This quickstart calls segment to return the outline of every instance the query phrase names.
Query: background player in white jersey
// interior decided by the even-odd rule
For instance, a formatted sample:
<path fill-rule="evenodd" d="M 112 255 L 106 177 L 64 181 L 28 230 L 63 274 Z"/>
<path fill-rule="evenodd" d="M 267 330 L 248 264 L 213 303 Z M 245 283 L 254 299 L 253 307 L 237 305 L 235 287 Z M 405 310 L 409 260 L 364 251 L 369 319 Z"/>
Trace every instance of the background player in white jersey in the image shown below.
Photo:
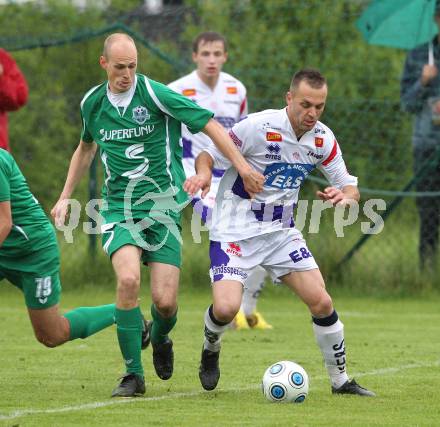
<path fill-rule="evenodd" d="M 205 335 L 199 375 L 203 387 L 208 390 L 216 388 L 220 375 L 218 360 L 222 334 L 239 309 L 243 283 L 252 268 L 258 264 L 264 267 L 274 280 L 279 280 L 286 285 L 303 300 L 311 312 L 314 332 L 325 362 L 331 381 L 333 393 L 375 396 L 372 392 L 361 387 L 347 376 L 343 325 L 333 307 L 332 299 L 325 289 L 325 284 L 319 269 L 301 234 L 295 227 L 293 214 L 300 187 L 311 171 L 318 167 L 332 185 L 316 193 L 322 200 L 329 201 L 334 205 L 343 205 L 360 199 L 356 178 L 348 173 L 339 147 L 331 130 L 318 120 L 324 109 L 327 96 L 327 82 L 318 70 L 304 69 L 295 74 L 286 97 L 287 107 L 280 110 L 268 110 L 254 114 L 234 126 L 229 133 L 244 156 L 254 168 L 265 176 L 263 191 L 257 194 L 254 199 L 245 191 L 241 179 L 233 167 L 228 168 L 221 181 L 213 214 L 213 222 L 210 232 L 210 250 L 213 303 L 205 312 Z M 184 188 L 191 193 L 202 188 L 202 197 L 208 192 L 212 166 L 219 163 L 228 164 L 225 158 L 211 147 L 200 154 L 196 161 L 197 175 L 186 180 Z"/>
<path fill-rule="evenodd" d="M 216 32 L 202 32 L 194 40 L 192 58 L 197 67 L 194 71 L 169 84 L 170 88 L 194 101 L 200 106 L 213 112 L 215 119 L 219 122 L 228 130 L 235 124 L 247 116 L 248 112 L 246 93 L 246 88 L 241 82 L 231 75 L 222 71 L 222 67 L 227 60 L 227 42 L 224 36 Z M 249 329 L 249 327 L 260 329 L 271 329 L 272 327 L 256 309 L 257 301 L 263 287 L 266 276 L 265 270 L 257 266 L 247 279 L 243 294 L 241 307 L 234 320 L 233 325 L 236 329 Z M 183 156 L 182 162 L 184 167 L 186 176 L 189 177 L 195 175 L 195 159 L 202 150 L 214 146 L 209 137 L 203 133 L 192 134 L 184 124 L 182 130 Z M 209 193 L 202 201 L 199 194 L 194 196 L 192 202 L 194 209 L 208 226 L 211 220 L 211 214 L 220 180 L 224 173 L 224 169 L 214 169 Z"/>

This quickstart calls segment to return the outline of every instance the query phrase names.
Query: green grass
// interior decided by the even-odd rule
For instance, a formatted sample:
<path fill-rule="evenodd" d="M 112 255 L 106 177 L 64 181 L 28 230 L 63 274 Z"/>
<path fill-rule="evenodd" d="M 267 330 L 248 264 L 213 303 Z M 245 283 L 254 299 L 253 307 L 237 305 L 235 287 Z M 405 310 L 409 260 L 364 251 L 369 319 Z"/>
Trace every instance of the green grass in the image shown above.
<path fill-rule="evenodd" d="M 205 393 L 200 386 L 197 373 L 202 339 L 202 323 L 203 313 L 210 300 L 209 290 L 189 290 L 181 287 L 179 321 L 172 335 L 175 343 L 175 373 L 171 381 L 160 381 L 153 372 L 150 348 L 143 353 L 147 384 L 146 397 L 132 400 L 110 400 L 109 395 L 122 371 L 122 367 L 114 326 L 86 340 L 77 340 L 55 349 L 46 349 L 34 340 L 21 294 L 3 281 L 0 288 L 2 330 L 0 334 L 0 374 L 2 389 L 0 404 L 0 426 L 142 426 L 149 425 L 182 426 L 278 426 L 403 426 L 433 426 L 439 424 L 440 374 L 440 358 L 438 350 L 439 299 L 380 299 L 335 297 L 335 304 L 345 325 L 349 374 L 379 394 L 375 399 L 331 395 L 328 381 L 312 331 L 310 318 L 304 305 L 283 288 L 268 289 L 261 299 L 259 308 L 274 326 L 273 331 L 229 331 L 225 334 L 221 362 L 222 374 L 217 391 Z M 309 396 L 303 404 L 271 404 L 263 398 L 259 386 L 264 370 L 272 363 L 283 359 L 293 360 L 303 365 L 309 374 L 311 386 Z M 90 305 L 112 302 L 114 292 L 100 287 L 64 293 L 62 304 L 64 310 L 85 304 Z M 148 290 L 145 286 L 141 303 L 145 313 L 149 305 Z"/>

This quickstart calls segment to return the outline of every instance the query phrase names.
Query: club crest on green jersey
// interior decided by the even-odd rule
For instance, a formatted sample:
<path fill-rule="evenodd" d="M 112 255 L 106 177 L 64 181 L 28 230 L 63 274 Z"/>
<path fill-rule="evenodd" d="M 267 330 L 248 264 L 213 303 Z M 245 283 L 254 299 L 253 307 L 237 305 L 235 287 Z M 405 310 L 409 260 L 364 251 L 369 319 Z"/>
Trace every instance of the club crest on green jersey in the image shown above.
<path fill-rule="evenodd" d="M 150 117 L 150 115 L 148 112 L 147 108 L 143 106 L 138 106 L 132 109 L 132 117 L 134 121 L 141 125 L 145 123 Z"/>

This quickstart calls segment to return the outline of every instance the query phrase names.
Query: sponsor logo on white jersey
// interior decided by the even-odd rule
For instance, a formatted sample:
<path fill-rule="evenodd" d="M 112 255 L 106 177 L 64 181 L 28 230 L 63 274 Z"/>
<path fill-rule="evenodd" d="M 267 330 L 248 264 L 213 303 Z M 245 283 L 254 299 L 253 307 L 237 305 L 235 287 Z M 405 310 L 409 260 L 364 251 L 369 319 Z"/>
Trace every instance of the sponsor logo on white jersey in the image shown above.
<path fill-rule="evenodd" d="M 279 142 L 283 141 L 283 139 L 282 134 L 281 134 L 278 132 L 272 132 L 268 131 L 267 133 L 266 131 L 266 141 L 274 141 Z"/>
<path fill-rule="evenodd" d="M 268 154 L 265 155 L 265 158 L 275 160 L 281 160 L 281 156 L 280 151 L 281 153 L 281 147 L 276 143 L 271 143 L 267 145 L 266 150 L 267 152 L 268 150 Z"/>
<path fill-rule="evenodd" d="M 310 156 L 315 158 L 319 160 L 323 158 L 324 156 L 322 154 L 318 154 L 314 152 L 311 150 L 309 150 L 307 154 L 307 156 Z"/>
<path fill-rule="evenodd" d="M 265 181 L 265 185 L 268 186 L 281 189 L 295 189 L 300 187 L 310 173 L 315 167 L 316 165 L 295 163 L 276 163 L 267 166 L 264 171 Z"/>
<path fill-rule="evenodd" d="M 323 129 L 318 127 L 315 127 L 314 132 L 316 134 L 320 134 L 325 135 L 326 133 L 327 132 Z"/>

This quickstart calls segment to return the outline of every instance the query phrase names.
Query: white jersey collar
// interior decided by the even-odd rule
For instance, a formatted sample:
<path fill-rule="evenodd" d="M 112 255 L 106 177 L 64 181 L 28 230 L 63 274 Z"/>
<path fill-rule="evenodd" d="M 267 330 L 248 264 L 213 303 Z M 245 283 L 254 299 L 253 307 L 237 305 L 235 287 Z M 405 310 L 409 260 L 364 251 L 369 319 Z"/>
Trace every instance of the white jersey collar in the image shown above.
<path fill-rule="evenodd" d="M 298 138 L 294 129 L 290 121 L 289 117 L 287 113 L 287 107 L 286 107 L 282 110 L 284 110 L 284 115 L 290 130 L 298 142 L 300 142 L 301 139 L 309 134 L 313 134 L 312 135 L 315 133 L 315 129 L 318 125 L 319 121 L 317 121 L 313 128 L 311 130 L 307 131 L 302 135 Z"/>
<path fill-rule="evenodd" d="M 135 79 L 134 83 L 129 90 L 124 92 L 118 93 L 114 93 L 110 91 L 109 85 L 107 82 L 107 96 L 110 102 L 117 110 L 120 116 L 123 116 L 134 95 L 136 89 L 137 83 L 137 75 L 135 75 Z M 121 114 L 119 108 L 123 108 L 123 112 Z"/>
<path fill-rule="evenodd" d="M 199 82 L 199 84 L 207 88 L 209 91 L 214 93 L 217 89 L 222 80 L 222 72 L 219 73 L 219 76 L 216 85 L 212 88 L 202 80 L 197 71 L 197 69 L 193 71 L 193 73 L 196 77 Z"/>

